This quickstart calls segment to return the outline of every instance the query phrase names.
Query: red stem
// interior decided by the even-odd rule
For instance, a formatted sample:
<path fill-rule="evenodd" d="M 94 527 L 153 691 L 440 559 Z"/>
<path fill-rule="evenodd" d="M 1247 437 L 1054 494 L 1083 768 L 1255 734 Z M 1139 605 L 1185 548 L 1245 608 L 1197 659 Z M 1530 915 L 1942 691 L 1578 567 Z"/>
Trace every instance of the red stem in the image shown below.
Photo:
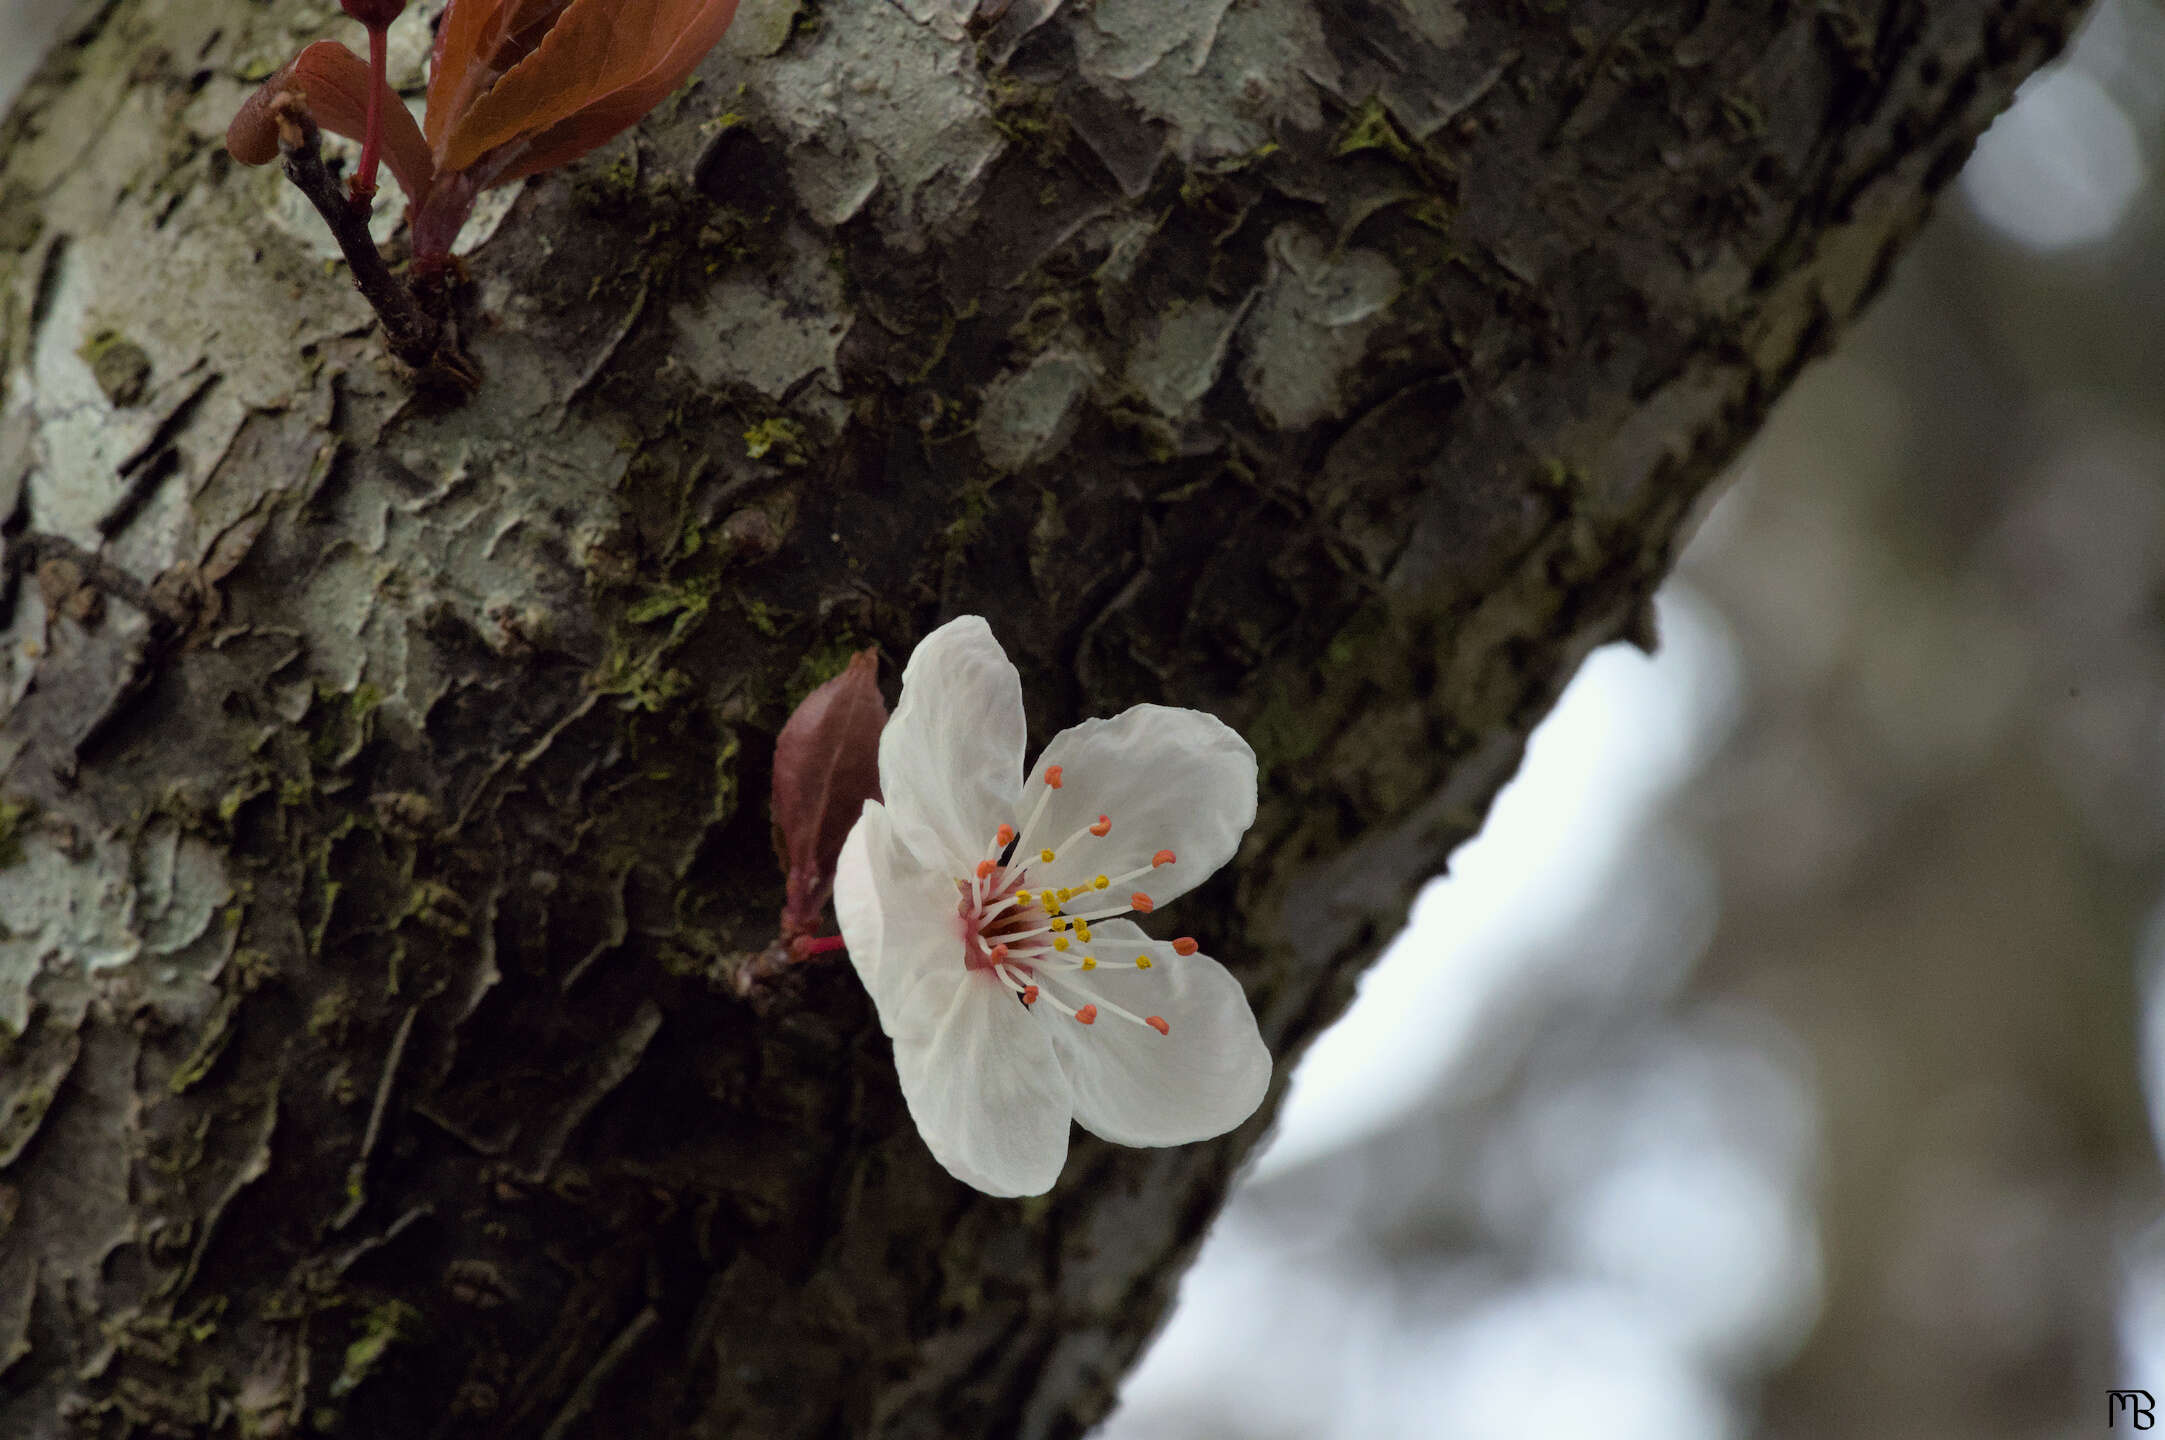
<path fill-rule="evenodd" d="M 370 26 L 368 30 L 370 54 L 370 88 L 367 106 L 363 150 L 350 186 L 350 193 L 357 202 L 367 206 L 376 194 L 380 150 L 382 109 L 389 91 L 387 76 L 387 27 Z"/>
<path fill-rule="evenodd" d="M 792 947 L 799 959 L 843 949 L 846 941 L 840 934 L 824 937 L 801 937 L 792 943 Z"/>

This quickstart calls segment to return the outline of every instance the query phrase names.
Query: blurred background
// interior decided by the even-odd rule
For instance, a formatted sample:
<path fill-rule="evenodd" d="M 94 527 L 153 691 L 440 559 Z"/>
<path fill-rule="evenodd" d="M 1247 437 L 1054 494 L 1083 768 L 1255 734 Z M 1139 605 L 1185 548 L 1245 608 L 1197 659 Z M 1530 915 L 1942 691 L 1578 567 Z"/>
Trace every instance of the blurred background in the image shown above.
<path fill-rule="evenodd" d="M 2165 118 L 2165 7 L 2157 0 L 2102 0 L 2074 49 L 1997 123 L 1865 324 L 1790 395 L 1707 514 L 1660 606 L 1661 653 L 1600 652 L 1541 730 L 1481 836 L 1458 853 L 1343 1021 L 1304 1058 L 1282 1120 L 1183 1283 L 1179 1303 L 1097 1440 L 1845 1440 L 2032 1440 L 2105 1434 L 2107 1387 L 2165 1388 L 2165 1227 L 2148 1094 L 2165 1097 Z M 12 94 L 70 7 L 64 0 L 0 0 L 0 104 Z"/>
<path fill-rule="evenodd" d="M 2165 1206 L 2146 1098 L 2165 1089 L 2165 236 L 2165 5 L 2101 0 L 2072 51 L 1999 119 L 1861 329 L 1797 385 L 1708 511 L 1661 601 L 1659 656 L 1611 646 L 1584 667 L 1477 839 L 1457 853 L 1344 1019 L 1302 1060 L 1281 1122 L 1183 1283 L 1178 1306 L 1096 1440 L 2030 1440 L 2107 1434 L 2107 1387 L 2165 1388 Z"/>

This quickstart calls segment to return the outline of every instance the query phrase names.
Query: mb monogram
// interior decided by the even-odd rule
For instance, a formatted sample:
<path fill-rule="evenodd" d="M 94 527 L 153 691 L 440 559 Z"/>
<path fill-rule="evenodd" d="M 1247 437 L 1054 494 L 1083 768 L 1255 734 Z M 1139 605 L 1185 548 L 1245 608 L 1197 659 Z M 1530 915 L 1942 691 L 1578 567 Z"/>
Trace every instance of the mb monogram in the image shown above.
<path fill-rule="evenodd" d="M 2151 1430 L 2155 1424 L 2153 1396 L 2148 1391 L 2132 1389 L 2108 1390 L 2108 1428 L 2116 1428 L 2124 1412 L 2128 1418 L 2134 1430 Z"/>

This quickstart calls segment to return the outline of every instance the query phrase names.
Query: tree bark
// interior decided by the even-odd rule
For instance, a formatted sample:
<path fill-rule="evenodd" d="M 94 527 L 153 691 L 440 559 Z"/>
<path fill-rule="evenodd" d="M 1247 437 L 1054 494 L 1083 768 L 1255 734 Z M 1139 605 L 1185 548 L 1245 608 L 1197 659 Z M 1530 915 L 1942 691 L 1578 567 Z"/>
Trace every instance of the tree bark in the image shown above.
<path fill-rule="evenodd" d="M 1012 0 L 747 0 L 724 49 L 632 138 L 523 191 L 473 260 L 459 324 L 486 378 L 463 406 L 414 395 L 275 173 L 234 169 L 216 142 L 248 83 L 333 25 L 333 8 L 111 0 L 90 8 L 0 130 L 0 498 L 8 560 L 0 922 L 0 1430 L 9 1435 L 1075 1436 L 1103 1413 L 1271 1108 L 1219 1143 L 1143 1152 L 1078 1138 L 1061 1186 L 1040 1201 L 991 1201 L 948 1179 L 911 1129 L 872 1010 L 845 962 L 813 962 L 739 993 L 784 900 L 764 813 L 771 742 L 795 698 L 868 643 L 896 662 L 944 615 L 985 612 L 1023 670 L 1033 738 L 1145 699 L 1213 710 L 1250 736 L 1264 764 L 1262 811 L 1238 860 L 1176 917 L 1243 978 L 1284 1077 L 1452 846 L 1468 834 L 1577 660 L 1617 636 L 1652 644 L 1647 605 L 1697 501 L 1788 381 L 1864 304 L 1981 128 L 2073 23 L 2074 0 L 1459 5 L 1447 0 Z"/>

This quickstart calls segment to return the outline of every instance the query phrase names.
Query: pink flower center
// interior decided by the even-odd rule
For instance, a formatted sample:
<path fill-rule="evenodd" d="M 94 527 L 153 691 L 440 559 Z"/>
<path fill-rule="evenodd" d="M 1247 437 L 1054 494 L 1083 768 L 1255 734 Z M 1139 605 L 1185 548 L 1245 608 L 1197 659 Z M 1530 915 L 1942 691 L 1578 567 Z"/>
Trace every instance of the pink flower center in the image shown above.
<path fill-rule="evenodd" d="M 984 974 L 1013 990 L 1034 1013 L 1041 1002 L 1050 1010 L 1088 1026 L 1104 1011 L 1167 1036 L 1170 1024 L 1160 1015 L 1137 1015 L 1095 992 L 1083 975 L 1102 969 L 1150 970 L 1156 941 L 1117 949 L 1093 936 L 1092 923 L 1131 913 L 1150 913 L 1155 904 L 1144 891 L 1127 891 L 1124 903 L 1118 898 L 1129 884 L 1178 861 L 1172 850 L 1158 849 L 1149 862 L 1116 877 L 1100 873 L 1079 887 L 1031 888 L 1031 866 L 1051 866 L 1061 852 L 1110 834 L 1112 819 L 1104 814 L 1056 846 L 1033 850 L 1034 832 L 1043 817 L 1052 791 L 1063 788 L 1062 766 L 1051 766 L 1042 778 L 1045 789 L 1019 835 L 1011 825 L 1002 824 L 970 877 L 958 877 L 957 923 L 966 970 Z M 1176 956 L 1194 955 L 1197 942 L 1184 937 L 1171 943 Z"/>

